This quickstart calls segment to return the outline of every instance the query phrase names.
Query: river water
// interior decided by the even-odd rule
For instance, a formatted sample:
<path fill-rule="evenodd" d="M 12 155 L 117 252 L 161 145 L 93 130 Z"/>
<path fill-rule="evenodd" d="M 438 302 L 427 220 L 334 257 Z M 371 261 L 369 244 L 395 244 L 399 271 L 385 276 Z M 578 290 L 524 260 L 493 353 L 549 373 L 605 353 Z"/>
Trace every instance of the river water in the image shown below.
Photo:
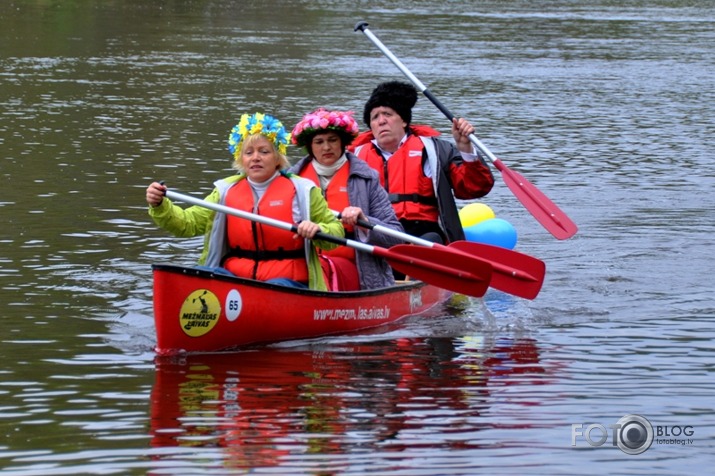
<path fill-rule="evenodd" d="M 611 474 L 691 474 L 715 462 L 713 284 L 711 265 L 715 227 L 715 170 L 711 143 L 715 132 L 715 6 L 710 1 L 413 1 L 200 1 L 10 0 L 0 3 L 0 244 L 0 323 L 0 472 L 10 475 L 135 474 L 567 474 L 595 471 Z M 193 264 L 201 241 L 173 239 L 154 227 L 145 212 L 144 189 L 151 180 L 162 179 L 179 191 L 203 196 L 214 180 L 230 173 L 225 137 L 242 112 L 269 111 L 290 125 L 316 106 L 354 109 L 360 118 L 365 99 L 379 81 L 405 78 L 354 26 L 367 20 L 371 29 L 454 113 L 471 119 L 483 144 L 540 188 L 580 226 L 571 240 L 556 241 L 529 215 L 500 179 L 485 202 L 520 233 L 516 250 L 544 259 L 548 273 L 541 294 L 531 302 L 491 290 L 482 300 L 457 296 L 434 319 L 412 319 L 382 333 L 295 342 L 227 354 L 157 360 L 153 352 L 151 263 Z M 616 446 L 614 426 L 644 421 L 649 421 L 655 435 L 648 450 L 634 456 Z M 415 121 L 449 131 L 443 115 L 423 97 L 414 110 Z"/>

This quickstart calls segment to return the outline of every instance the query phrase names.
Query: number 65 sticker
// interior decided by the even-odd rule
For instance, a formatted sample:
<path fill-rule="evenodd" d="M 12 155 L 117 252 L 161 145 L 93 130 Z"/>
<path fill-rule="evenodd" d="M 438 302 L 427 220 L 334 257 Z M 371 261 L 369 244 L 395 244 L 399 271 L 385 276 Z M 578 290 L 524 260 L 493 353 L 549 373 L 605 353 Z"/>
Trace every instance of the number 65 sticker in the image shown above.
<path fill-rule="evenodd" d="M 237 319 L 241 313 L 242 307 L 242 299 L 240 294 L 237 290 L 233 289 L 228 294 L 226 298 L 225 305 L 224 309 L 225 309 L 226 316 L 229 321 L 233 321 Z"/>

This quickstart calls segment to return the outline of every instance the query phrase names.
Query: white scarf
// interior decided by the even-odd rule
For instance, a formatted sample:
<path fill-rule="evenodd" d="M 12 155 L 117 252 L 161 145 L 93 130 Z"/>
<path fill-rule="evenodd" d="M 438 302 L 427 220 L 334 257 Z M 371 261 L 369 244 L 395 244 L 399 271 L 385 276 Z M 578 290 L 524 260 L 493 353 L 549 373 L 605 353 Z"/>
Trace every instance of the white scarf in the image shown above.
<path fill-rule="evenodd" d="M 253 192 L 254 196 L 254 214 L 260 200 L 268 187 L 272 182 L 281 172 L 277 171 L 272 177 L 267 180 L 263 182 L 256 182 L 247 177 L 247 180 Z"/>
<path fill-rule="evenodd" d="M 314 159 L 311 162 L 315 171 L 318 176 L 320 183 L 320 189 L 325 190 L 328 185 L 337 171 L 347 162 L 347 158 L 344 153 L 336 162 L 329 166 L 325 166 Z"/>

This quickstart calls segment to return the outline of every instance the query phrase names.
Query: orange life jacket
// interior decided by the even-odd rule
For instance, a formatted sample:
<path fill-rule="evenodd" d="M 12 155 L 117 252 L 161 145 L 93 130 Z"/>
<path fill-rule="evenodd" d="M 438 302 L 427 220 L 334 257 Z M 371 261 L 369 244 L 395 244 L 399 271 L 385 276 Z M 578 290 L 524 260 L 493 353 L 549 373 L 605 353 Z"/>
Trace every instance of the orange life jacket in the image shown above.
<path fill-rule="evenodd" d="M 346 162 L 335 174 L 326 188 L 322 192 L 328 204 L 331 209 L 340 212 L 350 205 L 348 193 L 349 162 Z M 337 248 L 329 251 L 324 251 L 320 250 L 320 253 L 330 256 L 343 257 L 355 262 L 355 249 L 345 246 L 341 246 Z M 300 171 L 299 175 L 312 181 L 320 188 L 320 183 L 319 178 L 311 162 Z M 354 231 L 353 226 L 344 226 L 346 233 L 346 237 L 351 238 Z"/>
<path fill-rule="evenodd" d="M 227 215 L 227 235 L 230 250 L 224 259 L 223 267 L 238 276 L 263 281 L 275 278 L 286 278 L 307 283 L 309 278 L 303 240 L 293 239 L 293 232 L 262 224 L 246 219 Z M 290 179 L 281 175 L 273 180 L 256 206 L 253 192 L 247 180 L 241 180 L 229 189 L 225 198 L 225 204 L 229 207 L 291 223 L 294 221 L 292 209 L 296 193 L 295 188 Z"/>
<path fill-rule="evenodd" d="M 405 143 L 386 161 L 373 144 L 369 143 L 356 149 L 356 155 L 367 162 L 369 166 L 378 172 L 381 183 L 388 193 L 390 199 L 398 219 L 403 220 L 420 220 L 438 222 L 438 207 L 432 179 L 424 175 L 423 166 L 423 157 L 424 145 L 421 139 L 413 134 L 407 137 Z"/>

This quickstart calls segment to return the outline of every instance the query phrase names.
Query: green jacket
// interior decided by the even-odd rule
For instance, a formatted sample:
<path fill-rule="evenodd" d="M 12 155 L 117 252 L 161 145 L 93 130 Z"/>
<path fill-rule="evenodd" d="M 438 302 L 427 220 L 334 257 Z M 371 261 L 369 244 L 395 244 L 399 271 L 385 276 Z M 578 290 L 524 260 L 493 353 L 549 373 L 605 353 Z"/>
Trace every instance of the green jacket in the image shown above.
<path fill-rule="evenodd" d="M 204 245 L 198 264 L 214 267 L 221 267 L 221 260 L 228 250 L 226 230 L 226 215 L 197 205 L 185 209 L 173 204 L 166 196 L 160 205 L 149 209 L 149 214 L 157 225 L 178 237 L 204 236 Z M 284 174 L 291 179 L 296 188 L 296 200 L 302 221 L 308 219 L 320 226 L 322 232 L 333 236 L 344 237 L 345 233 L 343 226 L 330 210 L 318 187 L 311 181 L 292 174 Z M 341 245 L 321 240 L 305 240 L 305 251 L 309 274 L 309 288 L 319 290 L 327 290 L 316 246 L 324 250 L 331 250 Z M 209 202 L 224 205 L 226 193 L 232 185 L 246 178 L 245 174 L 231 176 L 214 183 L 215 189 L 204 199 Z"/>

